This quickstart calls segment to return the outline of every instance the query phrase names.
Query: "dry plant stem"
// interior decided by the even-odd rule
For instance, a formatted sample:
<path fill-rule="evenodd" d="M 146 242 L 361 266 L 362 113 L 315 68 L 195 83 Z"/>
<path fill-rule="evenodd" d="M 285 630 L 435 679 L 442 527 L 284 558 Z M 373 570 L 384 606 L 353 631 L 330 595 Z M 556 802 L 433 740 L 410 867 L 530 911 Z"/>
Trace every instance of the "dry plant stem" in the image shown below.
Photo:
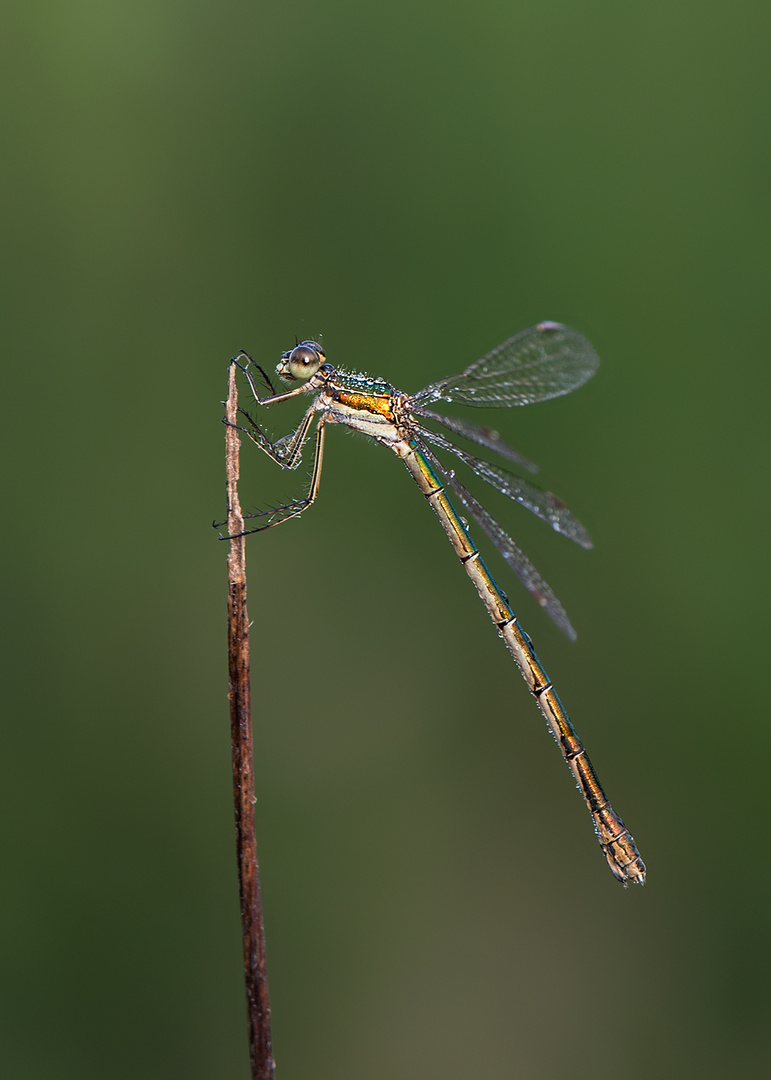
<path fill-rule="evenodd" d="M 254 785 L 249 652 L 249 625 L 247 613 L 244 537 L 244 523 L 237 492 L 240 441 L 236 427 L 228 426 L 226 430 L 226 460 L 228 515 L 228 533 L 232 537 L 228 563 L 228 632 L 229 688 L 236 837 L 247 1001 L 250 1056 L 252 1080 L 275 1080 L 275 1066 L 272 1053 L 269 998 L 266 973 L 264 932 L 257 857 L 254 806 L 255 802 Z M 235 365 L 231 365 L 225 415 L 229 425 L 237 422 L 237 388 L 235 378 Z"/>

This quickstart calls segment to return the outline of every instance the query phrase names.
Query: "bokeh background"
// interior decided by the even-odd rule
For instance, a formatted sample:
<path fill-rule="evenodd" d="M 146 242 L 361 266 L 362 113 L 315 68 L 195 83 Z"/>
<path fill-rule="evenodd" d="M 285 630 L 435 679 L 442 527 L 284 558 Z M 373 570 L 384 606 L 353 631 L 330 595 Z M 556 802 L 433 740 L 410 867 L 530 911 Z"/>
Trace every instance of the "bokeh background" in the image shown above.
<path fill-rule="evenodd" d="M 320 336 L 332 362 L 380 375 L 408 391 L 461 368 L 511 334 L 546 317 L 578 326 L 603 357 L 599 375 L 575 396 L 489 416 L 590 528 L 596 547 L 586 554 L 487 490 L 481 493 L 557 590 L 580 634 L 571 646 L 490 555 L 650 870 L 646 888 L 622 890 L 609 875 L 566 767 L 433 515 L 395 457 L 343 431 L 330 431 L 320 500 L 305 518 L 251 540 L 248 551 L 257 735 L 258 818 L 276 1054 L 280 1078 L 716 1077 L 763 1074 L 769 1057 L 767 590 L 769 190 L 769 5 L 758 2 L 555 0 L 448 2 L 49 0 L 5 8 L 3 33 L 4 585 L 0 1072 L 8 1078 L 244 1078 L 248 1075 L 233 840 L 225 656 L 225 549 L 209 526 L 224 510 L 222 408 L 229 357 L 243 346 L 270 367 L 299 338 Z M 245 450 L 242 497 L 255 510 L 298 494 L 308 470 L 285 476 L 253 448 Z M 289 431 L 301 411 L 290 404 L 269 414 L 274 433 Z"/>

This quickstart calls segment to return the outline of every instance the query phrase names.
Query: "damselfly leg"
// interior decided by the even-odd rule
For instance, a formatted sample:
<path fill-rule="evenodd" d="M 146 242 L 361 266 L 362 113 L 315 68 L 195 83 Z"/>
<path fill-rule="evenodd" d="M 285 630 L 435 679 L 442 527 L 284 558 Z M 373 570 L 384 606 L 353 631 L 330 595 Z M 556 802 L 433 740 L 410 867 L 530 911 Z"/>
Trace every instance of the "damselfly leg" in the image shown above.
<path fill-rule="evenodd" d="M 296 430 L 272 442 L 245 409 L 239 407 L 237 412 L 245 418 L 250 426 L 234 425 L 241 431 L 270 458 L 283 469 L 294 470 L 299 465 L 303 447 L 307 440 L 316 411 L 315 404 L 307 410 Z M 245 531 L 241 535 L 246 535 L 271 528 L 299 515 L 313 503 L 318 495 L 323 458 L 325 421 L 321 417 L 317 427 L 314 460 L 308 492 L 305 497 L 269 510 L 243 514 L 246 519 L 265 517 L 272 519 L 267 523 Z M 260 399 L 249 369 L 238 361 L 243 356 L 261 372 L 269 386 L 273 389 L 268 378 L 246 353 L 242 352 L 233 361 L 244 373 L 257 403 L 264 405 L 286 400 L 308 390 L 303 386 L 287 393 Z"/>

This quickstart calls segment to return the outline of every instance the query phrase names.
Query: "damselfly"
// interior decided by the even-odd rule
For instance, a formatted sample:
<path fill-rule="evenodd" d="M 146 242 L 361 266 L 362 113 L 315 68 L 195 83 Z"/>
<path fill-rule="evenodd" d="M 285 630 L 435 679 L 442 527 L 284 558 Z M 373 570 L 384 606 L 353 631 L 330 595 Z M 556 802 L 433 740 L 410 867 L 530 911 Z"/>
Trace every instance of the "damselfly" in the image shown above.
<path fill-rule="evenodd" d="M 594 373 L 599 361 L 589 342 L 575 330 L 554 322 L 543 322 L 514 336 L 458 374 L 433 383 L 411 396 L 380 379 L 344 371 L 328 363 L 320 344 L 307 340 L 283 354 L 275 372 L 284 382 L 301 381 L 301 386 L 278 394 L 264 371 L 243 351 L 234 359 L 245 373 L 257 404 L 264 406 L 311 394 L 314 399 L 296 430 L 272 443 L 247 411 L 239 409 L 248 425 L 241 430 L 283 469 L 296 469 L 313 422 L 317 418 L 314 462 L 308 495 L 284 506 L 247 517 L 266 517 L 265 523 L 247 532 L 262 531 L 297 516 L 310 506 L 318 496 L 326 424 L 341 424 L 363 433 L 392 450 L 401 459 L 434 510 L 540 708 L 588 806 L 601 848 L 615 877 L 624 884 L 645 882 L 645 867 L 632 838 L 605 795 L 584 748 L 505 594 L 498 588 L 470 536 L 467 526 L 446 495 L 445 484 L 454 494 L 462 509 L 484 532 L 538 603 L 572 641 L 576 634 L 556 595 L 517 545 L 428 445 L 454 455 L 475 474 L 586 549 L 592 544 L 582 525 L 558 498 L 506 470 L 470 454 L 422 422 L 428 420 L 532 473 L 537 467 L 504 442 L 494 429 L 435 412 L 430 406 L 439 401 L 474 407 L 506 407 L 536 403 L 565 394 L 584 384 Z M 269 396 L 260 397 L 252 373 L 259 372 L 269 389 Z"/>

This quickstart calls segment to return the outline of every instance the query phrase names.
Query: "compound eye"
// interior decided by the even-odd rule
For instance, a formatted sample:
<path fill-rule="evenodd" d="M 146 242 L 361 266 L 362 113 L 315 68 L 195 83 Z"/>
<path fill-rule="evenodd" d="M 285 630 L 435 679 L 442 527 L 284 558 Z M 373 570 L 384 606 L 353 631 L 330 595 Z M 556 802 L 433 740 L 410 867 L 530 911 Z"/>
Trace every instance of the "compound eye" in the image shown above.
<path fill-rule="evenodd" d="M 313 347 L 304 343 L 292 349 L 286 361 L 287 370 L 293 379 L 307 380 L 317 372 L 322 362 L 323 355 Z"/>

